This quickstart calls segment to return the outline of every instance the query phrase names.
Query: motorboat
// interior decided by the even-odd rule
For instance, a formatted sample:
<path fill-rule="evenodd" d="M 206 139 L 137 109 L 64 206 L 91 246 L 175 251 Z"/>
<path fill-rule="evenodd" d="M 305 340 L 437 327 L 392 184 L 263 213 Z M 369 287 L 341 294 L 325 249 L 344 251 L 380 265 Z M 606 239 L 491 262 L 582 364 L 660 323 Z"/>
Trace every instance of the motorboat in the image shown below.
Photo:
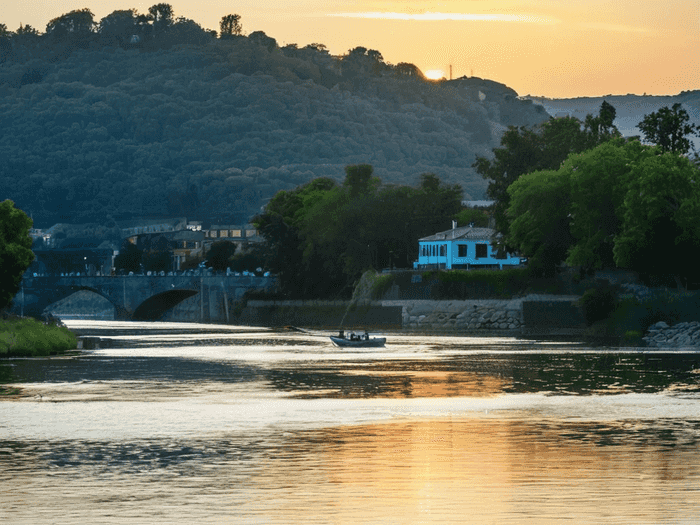
<path fill-rule="evenodd" d="M 338 347 L 384 347 L 387 339 L 384 337 L 370 337 L 366 330 L 364 333 L 358 334 L 351 332 L 346 334 L 344 331 L 340 331 L 338 336 L 330 336 L 331 341 Z"/>

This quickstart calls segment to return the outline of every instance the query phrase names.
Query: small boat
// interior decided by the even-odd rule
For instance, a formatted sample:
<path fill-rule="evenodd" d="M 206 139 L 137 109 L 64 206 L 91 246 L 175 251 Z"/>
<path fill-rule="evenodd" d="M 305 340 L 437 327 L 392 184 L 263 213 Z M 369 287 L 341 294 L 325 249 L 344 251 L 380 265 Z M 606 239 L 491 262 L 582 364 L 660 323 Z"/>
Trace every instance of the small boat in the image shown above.
<path fill-rule="evenodd" d="M 370 337 L 368 333 L 359 334 L 351 333 L 347 334 L 343 331 L 341 331 L 338 336 L 330 336 L 331 341 L 338 347 L 384 347 L 386 341 L 386 337 Z"/>

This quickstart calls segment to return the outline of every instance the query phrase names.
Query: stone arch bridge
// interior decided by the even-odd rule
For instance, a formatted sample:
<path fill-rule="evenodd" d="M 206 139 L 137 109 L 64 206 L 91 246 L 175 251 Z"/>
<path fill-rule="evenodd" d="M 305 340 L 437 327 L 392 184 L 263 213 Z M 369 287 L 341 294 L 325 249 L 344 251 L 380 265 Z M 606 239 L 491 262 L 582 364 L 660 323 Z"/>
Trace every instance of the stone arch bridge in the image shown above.
<path fill-rule="evenodd" d="M 26 315 L 40 317 L 48 306 L 81 290 L 91 291 L 107 299 L 115 308 L 115 319 L 128 320 L 158 320 L 169 310 L 183 301 L 198 296 L 194 301 L 198 301 L 200 311 L 199 320 L 204 322 L 211 321 L 227 321 L 228 313 L 231 304 L 242 297 L 249 290 L 273 290 L 276 286 L 276 279 L 270 277 L 210 275 L 196 276 L 135 276 L 71 277 L 48 276 L 44 277 L 28 277 L 23 280 L 22 291 L 14 300 L 14 310 L 21 311 Z"/>

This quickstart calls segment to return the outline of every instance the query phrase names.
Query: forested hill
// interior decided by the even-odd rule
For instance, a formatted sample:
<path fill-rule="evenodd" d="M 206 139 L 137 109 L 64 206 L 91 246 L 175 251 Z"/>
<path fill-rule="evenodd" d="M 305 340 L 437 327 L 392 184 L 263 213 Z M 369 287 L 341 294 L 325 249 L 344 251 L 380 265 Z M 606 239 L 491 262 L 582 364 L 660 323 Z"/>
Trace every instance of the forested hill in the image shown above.
<path fill-rule="evenodd" d="M 685 91 L 673 96 L 625 95 L 609 95 L 602 97 L 586 97 L 566 99 L 551 99 L 543 97 L 527 97 L 536 103 L 542 105 L 549 114 L 554 115 L 563 113 L 582 120 L 589 114 L 596 114 L 604 100 L 616 109 L 615 125 L 624 136 L 637 136 L 641 134 L 637 126 L 646 115 L 656 112 L 663 107 L 671 107 L 677 103 L 681 104 L 688 114 L 691 124 L 700 125 L 700 89 L 691 91 Z M 690 139 L 694 144 L 696 149 L 700 149 L 700 137 L 691 135 Z"/>
<path fill-rule="evenodd" d="M 420 173 L 433 172 L 445 181 L 463 185 L 466 198 L 482 198 L 486 183 L 471 167 L 476 155 L 489 155 L 507 125 L 533 125 L 549 117 L 539 105 L 520 100 L 512 89 L 494 82 L 471 77 L 438 83 L 426 81 L 418 69 L 409 64 L 388 65 L 378 52 L 358 47 L 343 57 L 332 57 L 321 45 L 280 47 L 262 32 L 221 40 L 187 20 L 187 27 L 163 40 L 124 44 L 96 39 L 80 46 L 47 40 L 45 35 L 25 35 L 0 48 L 0 199 L 9 198 L 33 216 L 38 227 L 60 222 L 90 222 L 113 218 L 181 216 L 227 223 L 245 220 L 278 190 L 291 188 L 321 175 L 342 179 L 347 164 L 370 163 L 384 182 L 416 185 Z"/>

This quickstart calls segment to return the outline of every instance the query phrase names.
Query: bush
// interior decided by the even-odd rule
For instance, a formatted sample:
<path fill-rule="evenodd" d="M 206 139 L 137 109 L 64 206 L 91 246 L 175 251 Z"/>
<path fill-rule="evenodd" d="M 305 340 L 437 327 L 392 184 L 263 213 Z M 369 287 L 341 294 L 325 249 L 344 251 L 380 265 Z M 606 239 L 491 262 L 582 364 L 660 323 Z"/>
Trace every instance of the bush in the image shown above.
<path fill-rule="evenodd" d="M 12 319 L 0 321 L 0 357 L 27 356 L 46 356 L 65 352 L 65 351 L 77 348 L 77 337 L 64 326 L 46 325 L 36 320 L 27 318 L 28 319 Z"/>
<path fill-rule="evenodd" d="M 596 322 L 607 319 L 615 309 L 617 304 L 617 293 L 615 289 L 608 284 L 602 284 L 585 292 L 581 298 L 579 303 L 582 307 L 584 316 L 589 327 Z"/>

